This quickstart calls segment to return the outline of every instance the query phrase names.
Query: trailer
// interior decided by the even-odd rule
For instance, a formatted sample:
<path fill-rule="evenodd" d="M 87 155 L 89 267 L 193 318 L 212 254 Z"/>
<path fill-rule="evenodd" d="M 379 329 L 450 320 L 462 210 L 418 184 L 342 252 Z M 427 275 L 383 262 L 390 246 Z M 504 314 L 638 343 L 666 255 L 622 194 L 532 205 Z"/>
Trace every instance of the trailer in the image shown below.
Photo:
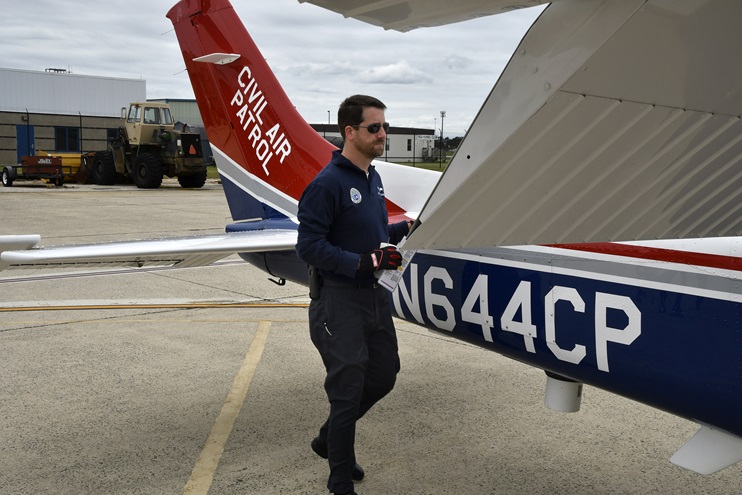
<path fill-rule="evenodd" d="M 45 180 L 57 186 L 62 186 L 66 176 L 70 176 L 74 173 L 73 167 L 62 165 L 62 157 L 52 156 L 23 156 L 21 165 L 9 165 L 3 166 L 2 175 L 2 180 L 3 186 L 8 187 L 12 186 L 13 182 L 17 180 Z"/>

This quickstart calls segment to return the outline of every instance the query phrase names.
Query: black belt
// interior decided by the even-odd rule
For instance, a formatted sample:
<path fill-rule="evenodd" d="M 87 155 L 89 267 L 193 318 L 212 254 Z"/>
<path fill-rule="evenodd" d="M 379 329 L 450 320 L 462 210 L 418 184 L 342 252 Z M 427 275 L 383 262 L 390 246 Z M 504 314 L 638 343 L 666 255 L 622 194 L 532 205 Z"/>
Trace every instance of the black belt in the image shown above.
<path fill-rule="evenodd" d="M 352 288 L 365 289 L 374 288 L 374 289 L 379 287 L 379 283 L 363 283 L 345 282 L 335 281 L 322 278 L 322 286 L 328 287 L 341 288 Z"/>

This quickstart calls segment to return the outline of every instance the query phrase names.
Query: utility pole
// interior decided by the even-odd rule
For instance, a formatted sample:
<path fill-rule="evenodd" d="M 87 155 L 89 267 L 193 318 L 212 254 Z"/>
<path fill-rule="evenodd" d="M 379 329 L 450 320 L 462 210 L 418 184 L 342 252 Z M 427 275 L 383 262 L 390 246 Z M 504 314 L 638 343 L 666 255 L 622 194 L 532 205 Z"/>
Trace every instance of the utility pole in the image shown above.
<path fill-rule="evenodd" d="M 446 111 L 442 111 L 440 112 L 441 120 L 441 126 L 440 147 L 440 168 L 442 168 L 442 166 L 444 150 L 443 131 L 444 119 L 446 115 Z"/>

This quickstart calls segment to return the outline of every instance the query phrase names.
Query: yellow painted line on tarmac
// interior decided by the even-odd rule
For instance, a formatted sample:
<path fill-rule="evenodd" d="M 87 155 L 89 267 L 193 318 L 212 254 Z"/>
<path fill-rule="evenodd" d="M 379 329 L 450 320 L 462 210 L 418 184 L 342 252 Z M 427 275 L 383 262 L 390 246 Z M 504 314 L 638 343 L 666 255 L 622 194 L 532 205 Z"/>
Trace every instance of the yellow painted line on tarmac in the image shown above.
<path fill-rule="evenodd" d="M 235 378 L 219 415 L 213 427 L 189 479 L 184 489 L 184 495 L 207 495 L 226 443 L 247 394 L 251 382 L 265 347 L 271 323 L 267 321 L 261 321 L 249 347 L 241 367 Z"/>
<path fill-rule="evenodd" d="M 165 322 L 170 323 L 216 324 L 223 323 L 257 323 L 264 320 L 249 318 L 238 318 L 230 319 L 222 318 L 198 319 L 194 318 L 184 319 L 175 319 L 168 316 Z M 136 323 L 163 323 L 164 319 L 140 318 L 128 318 L 106 320 L 107 325 L 130 325 Z M 63 325 L 100 324 L 101 319 L 85 320 L 54 320 L 44 319 L 42 323 L 45 325 Z M 29 319 L 25 320 L 15 319 L 17 320 L 4 320 L 0 321 L 0 325 L 27 325 L 40 323 L 40 320 L 33 320 Z M 277 323 L 307 323 L 306 319 L 299 320 L 293 319 L 284 319 L 272 318 L 271 321 Z"/>
<path fill-rule="evenodd" d="M 61 311 L 102 310 L 125 309 L 204 309 L 217 308 L 221 309 L 242 308 L 305 308 L 309 306 L 307 303 L 263 303 L 182 303 L 126 304 L 87 305 L 37 306 L 0 307 L 0 313 L 7 312 Z"/>

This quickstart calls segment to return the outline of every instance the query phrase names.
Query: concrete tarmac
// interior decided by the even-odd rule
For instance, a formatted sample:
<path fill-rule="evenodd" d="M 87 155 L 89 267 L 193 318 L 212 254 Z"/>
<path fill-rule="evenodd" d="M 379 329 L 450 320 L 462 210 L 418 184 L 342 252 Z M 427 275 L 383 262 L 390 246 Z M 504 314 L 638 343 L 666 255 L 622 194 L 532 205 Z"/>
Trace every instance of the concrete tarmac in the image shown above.
<path fill-rule="evenodd" d="M 101 271 L 9 270 L 0 273 L 0 494 L 326 494 L 327 463 L 313 454 L 308 445 L 328 412 L 321 361 L 307 334 L 306 288 L 289 283 L 279 288 L 262 272 L 234 258 L 205 268 Z M 742 466 L 733 466 L 711 476 L 701 476 L 670 464 L 668 458 L 697 430 L 693 423 L 587 386 L 579 413 L 556 413 L 543 407 L 543 372 L 402 321 L 397 321 L 402 367 L 395 390 L 358 423 L 357 455 L 368 476 L 355 487 L 360 495 L 591 494 L 737 494 L 742 488 Z M 68 184 L 63 189 L 23 182 L 0 190 L 0 234 L 39 233 L 45 245 L 185 235 L 221 232 L 230 218 L 220 185 L 211 181 L 202 190 L 185 190 L 167 179 L 162 189 L 147 191 L 128 186 L 105 187 Z"/>

